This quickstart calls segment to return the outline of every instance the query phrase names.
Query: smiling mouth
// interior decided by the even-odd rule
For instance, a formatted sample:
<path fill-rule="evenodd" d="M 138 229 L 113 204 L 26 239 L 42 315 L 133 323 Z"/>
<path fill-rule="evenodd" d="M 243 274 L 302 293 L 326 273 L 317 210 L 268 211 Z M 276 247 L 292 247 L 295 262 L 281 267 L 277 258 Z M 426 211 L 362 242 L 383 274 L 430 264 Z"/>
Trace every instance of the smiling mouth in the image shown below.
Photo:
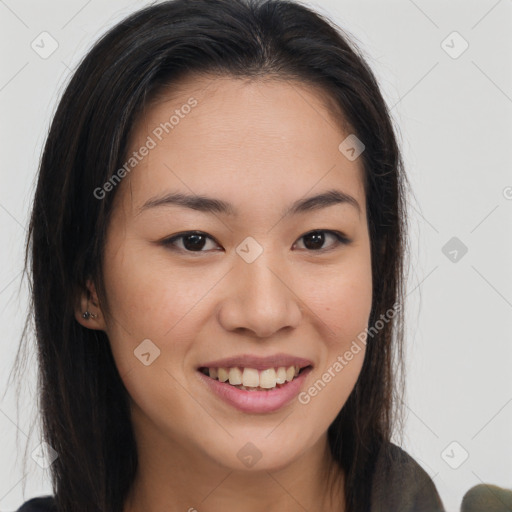
<path fill-rule="evenodd" d="M 213 379 L 228 384 L 238 389 L 249 391 L 268 391 L 282 387 L 296 378 L 304 371 L 312 366 L 309 365 L 302 368 L 296 365 L 285 367 L 284 366 L 260 370 L 246 367 L 244 368 L 239 367 L 223 368 L 225 367 L 213 368 L 201 367 L 198 371 Z"/>

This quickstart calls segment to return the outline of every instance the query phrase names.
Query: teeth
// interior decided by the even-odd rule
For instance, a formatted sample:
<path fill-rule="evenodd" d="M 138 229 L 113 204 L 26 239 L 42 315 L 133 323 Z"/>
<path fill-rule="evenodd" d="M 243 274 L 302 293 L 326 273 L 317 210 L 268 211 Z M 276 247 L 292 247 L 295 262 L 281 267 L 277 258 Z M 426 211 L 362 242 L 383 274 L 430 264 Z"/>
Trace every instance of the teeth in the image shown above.
<path fill-rule="evenodd" d="M 243 386 L 252 387 L 258 387 L 260 384 L 260 378 L 258 370 L 250 368 L 245 368 L 243 371 Z"/>
<path fill-rule="evenodd" d="M 218 368 L 218 380 L 221 382 L 225 382 L 228 380 L 229 376 L 228 371 L 224 368 Z M 212 374 L 212 369 L 210 369 L 210 377 L 215 378 Z"/>
<path fill-rule="evenodd" d="M 229 373 L 229 383 L 232 385 L 238 385 L 242 384 L 242 371 L 237 367 L 233 368 L 230 368 Z"/>
<path fill-rule="evenodd" d="M 219 380 L 221 382 L 227 382 L 242 389 L 255 390 L 256 388 L 265 389 L 270 389 L 275 388 L 278 384 L 282 385 L 298 376 L 300 369 L 298 365 L 286 367 L 270 368 L 260 371 L 253 368 L 240 368 L 236 367 L 230 368 L 209 368 L 208 371 L 211 378 Z"/>
<path fill-rule="evenodd" d="M 276 373 L 273 367 L 269 369 L 263 370 L 260 374 L 260 387 L 268 389 L 273 388 L 276 386 Z"/>
<path fill-rule="evenodd" d="M 282 367 L 279 367 L 276 374 L 276 383 L 280 384 L 284 384 L 286 381 L 286 368 Z"/>

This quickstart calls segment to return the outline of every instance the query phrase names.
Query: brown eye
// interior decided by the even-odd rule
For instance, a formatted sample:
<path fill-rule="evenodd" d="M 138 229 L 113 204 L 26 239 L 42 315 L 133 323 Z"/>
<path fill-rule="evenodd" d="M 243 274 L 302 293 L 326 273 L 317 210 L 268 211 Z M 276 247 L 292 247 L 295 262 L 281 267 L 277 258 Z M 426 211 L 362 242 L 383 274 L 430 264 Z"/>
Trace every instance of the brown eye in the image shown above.
<path fill-rule="evenodd" d="M 163 245 L 173 250 L 190 253 L 199 253 L 211 251 L 212 248 L 205 249 L 209 240 L 218 245 L 215 240 L 210 236 L 203 232 L 197 231 L 190 231 L 175 235 L 162 241 Z M 314 230 L 302 236 L 299 240 L 304 240 L 305 249 L 312 252 L 322 252 L 330 250 L 342 244 L 349 244 L 350 240 L 340 232 L 328 230 Z M 329 237 L 335 241 L 326 248 L 324 246 L 326 241 Z"/>
<path fill-rule="evenodd" d="M 205 252 L 207 251 L 202 249 L 205 247 L 207 241 L 210 240 L 215 242 L 213 238 L 203 232 L 193 231 L 176 235 L 162 242 L 165 246 L 169 246 L 178 250 L 189 252 Z M 181 247 L 176 244 L 177 240 L 182 240 Z"/>
<path fill-rule="evenodd" d="M 306 234 L 301 237 L 304 241 L 304 245 L 307 250 L 312 251 L 322 251 L 329 250 L 341 244 L 347 244 L 351 242 L 342 234 L 338 232 L 329 230 L 316 230 L 310 232 Z M 326 235 L 330 236 L 335 239 L 335 243 L 328 248 L 323 247 L 326 239 Z"/>

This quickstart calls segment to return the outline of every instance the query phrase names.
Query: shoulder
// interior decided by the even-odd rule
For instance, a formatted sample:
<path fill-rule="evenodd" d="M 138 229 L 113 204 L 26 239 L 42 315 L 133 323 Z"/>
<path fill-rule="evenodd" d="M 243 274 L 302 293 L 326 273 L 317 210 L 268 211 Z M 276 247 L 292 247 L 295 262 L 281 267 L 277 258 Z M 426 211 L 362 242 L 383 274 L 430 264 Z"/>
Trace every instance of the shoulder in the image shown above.
<path fill-rule="evenodd" d="M 388 443 L 382 447 L 377 459 L 372 487 L 372 505 L 371 512 L 390 512 L 398 510 L 402 512 L 445 512 L 442 502 L 433 481 L 423 468 L 403 449 L 392 443 Z"/>
<path fill-rule="evenodd" d="M 22 504 L 22 506 L 15 512 L 53 512 L 56 510 L 53 496 L 48 495 L 48 496 L 37 497 L 29 500 Z"/>

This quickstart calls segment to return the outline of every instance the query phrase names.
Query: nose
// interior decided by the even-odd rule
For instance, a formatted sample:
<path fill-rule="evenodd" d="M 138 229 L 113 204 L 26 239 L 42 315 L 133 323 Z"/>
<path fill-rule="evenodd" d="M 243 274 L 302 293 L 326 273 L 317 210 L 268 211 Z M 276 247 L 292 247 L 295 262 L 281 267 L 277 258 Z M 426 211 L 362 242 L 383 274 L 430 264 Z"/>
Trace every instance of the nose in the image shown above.
<path fill-rule="evenodd" d="M 224 328 L 229 331 L 250 332 L 254 336 L 263 338 L 271 336 L 283 329 L 297 328 L 301 320 L 302 312 L 299 298 L 294 290 L 294 284 L 290 272 L 285 272 L 267 258 L 262 255 L 255 261 L 249 264 L 242 260 L 235 263 L 236 267 L 228 274 L 230 282 L 227 292 L 218 309 L 218 320 Z"/>

